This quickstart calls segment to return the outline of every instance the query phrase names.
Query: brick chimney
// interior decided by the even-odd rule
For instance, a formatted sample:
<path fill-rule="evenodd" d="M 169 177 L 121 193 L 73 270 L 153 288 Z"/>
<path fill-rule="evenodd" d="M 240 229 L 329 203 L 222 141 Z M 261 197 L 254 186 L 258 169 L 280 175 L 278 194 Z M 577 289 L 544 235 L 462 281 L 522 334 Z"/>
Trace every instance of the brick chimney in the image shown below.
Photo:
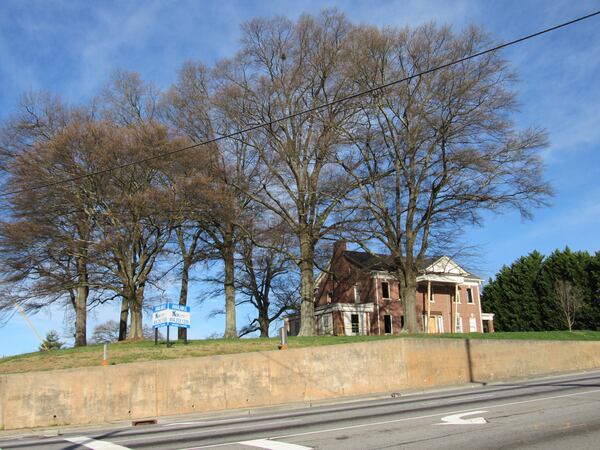
<path fill-rule="evenodd" d="M 339 240 L 334 243 L 333 248 L 333 256 L 332 254 L 333 259 L 334 259 L 340 256 L 347 248 L 347 241 L 343 240 Z"/>

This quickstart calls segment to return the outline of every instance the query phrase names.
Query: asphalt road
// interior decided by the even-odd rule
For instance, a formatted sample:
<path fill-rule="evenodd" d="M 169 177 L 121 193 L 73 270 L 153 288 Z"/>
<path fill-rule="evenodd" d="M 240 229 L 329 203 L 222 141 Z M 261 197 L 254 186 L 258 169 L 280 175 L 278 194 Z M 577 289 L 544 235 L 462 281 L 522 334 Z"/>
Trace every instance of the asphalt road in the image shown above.
<path fill-rule="evenodd" d="M 600 449 L 600 371 L 548 378 L 395 397 L 390 396 L 293 409 L 277 408 L 228 415 L 217 418 L 180 418 L 175 421 L 140 427 L 116 427 L 93 431 L 78 429 L 53 437 L 26 435 L 9 439 L 0 439 L 0 449 L 70 449 L 118 450 L 129 449 L 207 449 L 211 448 L 249 450 L 258 448 L 280 450 L 331 449 L 485 449 Z"/>

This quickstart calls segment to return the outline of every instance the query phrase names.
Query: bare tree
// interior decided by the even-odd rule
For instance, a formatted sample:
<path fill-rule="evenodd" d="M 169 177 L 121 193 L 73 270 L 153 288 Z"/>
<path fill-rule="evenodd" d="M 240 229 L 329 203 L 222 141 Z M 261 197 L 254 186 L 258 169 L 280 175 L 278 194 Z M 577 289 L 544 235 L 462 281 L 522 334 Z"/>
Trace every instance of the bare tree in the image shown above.
<path fill-rule="evenodd" d="M 576 319 L 578 312 L 584 307 L 584 297 L 582 291 L 571 282 L 563 279 L 559 279 L 553 285 L 555 302 L 561 313 L 567 326 L 569 331 L 571 331 Z"/>
<path fill-rule="evenodd" d="M 93 227 L 91 202 L 88 193 L 88 185 L 85 181 L 77 185 L 59 183 L 65 178 L 81 175 L 90 169 L 90 156 L 96 149 L 93 132 L 90 126 L 90 111 L 69 109 L 53 97 L 46 95 L 37 96 L 29 95 L 23 102 L 22 111 L 5 126 L 4 131 L 10 130 L 10 157 L 4 166 L 7 174 L 7 190 L 19 191 L 8 199 L 10 219 L 1 224 L 0 250 L 3 254 L 4 282 L 11 286 L 5 300 L 23 302 L 26 309 L 39 309 L 65 297 L 75 311 L 75 346 L 86 345 L 86 319 L 90 286 L 98 279 L 90 271 L 90 239 Z M 45 188 L 32 190 L 28 188 L 47 183 Z M 13 289 L 16 284 L 21 285 L 21 290 Z"/>
<path fill-rule="evenodd" d="M 300 112 L 342 98 L 348 94 L 351 87 L 340 68 L 346 55 L 345 41 L 351 26 L 343 15 L 330 11 L 325 11 L 318 17 L 303 15 L 295 23 L 282 18 L 252 20 L 243 27 L 242 49 L 234 60 L 222 62 L 218 68 L 220 109 L 239 130 L 261 123 L 271 123 L 244 135 L 240 139 L 255 150 L 264 178 L 254 180 L 242 190 L 256 202 L 280 217 L 292 231 L 297 240 L 299 251 L 295 260 L 301 272 L 301 335 L 315 334 L 314 294 L 315 249 L 318 243 L 335 225 L 331 220 L 335 211 L 341 209 L 344 198 L 351 189 L 350 178 L 340 167 L 337 161 L 343 155 L 343 141 L 340 129 L 354 114 L 350 103 L 340 103 L 306 114 Z"/>
<path fill-rule="evenodd" d="M 95 183 L 96 220 L 99 257 L 97 262 L 110 271 L 118 283 L 111 287 L 123 298 L 120 321 L 120 340 L 125 339 L 129 312 L 131 317 L 131 334 L 127 339 L 142 339 L 142 313 L 144 302 L 144 291 L 151 281 L 155 262 L 168 242 L 175 223 L 171 208 L 174 203 L 173 192 L 166 187 L 164 169 L 171 161 L 167 158 L 147 159 L 180 146 L 181 142 L 173 140 L 164 126 L 158 122 L 156 115 L 159 94 L 150 84 L 144 83 L 136 73 L 117 72 L 98 101 L 103 121 L 106 125 L 102 152 L 97 153 L 98 168 L 121 165 L 120 169 L 111 171 L 109 179 Z M 136 163 L 140 160 L 146 160 L 146 163 Z"/>
<path fill-rule="evenodd" d="M 298 282 L 296 273 L 293 269 L 294 262 L 290 258 L 290 237 L 285 222 L 265 229 L 266 225 L 256 223 L 251 237 L 247 233 L 240 243 L 239 274 L 236 285 L 240 294 L 238 304 L 250 303 L 256 310 L 257 315 L 246 325 L 240 330 L 240 336 L 259 331 L 261 337 L 269 337 L 270 324 L 280 318 L 285 313 L 299 310 L 299 299 Z"/>
<path fill-rule="evenodd" d="M 349 136 L 355 144 L 357 168 L 348 167 L 359 185 L 360 231 L 353 236 L 358 242 L 377 244 L 392 255 L 393 267 L 400 284 L 405 317 L 405 326 L 411 333 L 419 330 L 416 306 L 416 281 L 418 269 L 431 248 L 448 248 L 460 234 L 463 225 L 481 223 L 481 210 L 500 211 L 506 208 L 515 208 L 525 217 L 530 216 L 530 208 L 543 205 L 551 190 L 542 178 L 542 164 L 538 151 L 546 145 L 546 133 L 535 128 L 517 132 L 509 116 L 516 106 L 513 84 L 515 76 L 496 52 L 429 73 L 375 92 L 362 103 L 361 111 Z M 431 24 L 412 29 L 378 29 L 364 26 L 353 33 L 348 69 L 358 89 L 362 90 L 414 75 L 479 51 L 488 46 L 489 41 L 482 31 L 473 27 L 455 35 L 449 28 Z"/>
<path fill-rule="evenodd" d="M 119 335 L 120 323 L 114 320 L 109 320 L 95 326 L 90 340 L 92 344 L 98 344 L 116 342 L 119 340 Z M 144 323 L 143 328 L 143 338 L 146 340 L 154 339 L 154 328 Z M 158 339 L 164 339 L 163 335 L 159 331 L 158 335 Z"/>
<path fill-rule="evenodd" d="M 235 251 L 240 233 L 240 225 L 244 222 L 250 200 L 236 186 L 247 184 L 247 178 L 252 175 L 254 164 L 247 158 L 246 145 L 239 142 L 233 142 L 228 145 L 211 144 L 182 156 L 187 168 L 180 168 L 179 173 L 174 180 L 176 190 L 181 193 L 187 206 L 188 228 L 196 227 L 196 231 L 190 231 L 224 263 L 223 279 L 226 321 L 225 338 L 234 338 L 238 336 L 237 330 L 235 288 Z M 168 92 L 163 102 L 162 115 L 177 133 L 197 143 L 212 139 L 218 135 L 216 129 L 226 126 L 214 110 L 211 88 L 211 75 L 203 65 L 185 64 L 181 70 L 179 80 Z"/>

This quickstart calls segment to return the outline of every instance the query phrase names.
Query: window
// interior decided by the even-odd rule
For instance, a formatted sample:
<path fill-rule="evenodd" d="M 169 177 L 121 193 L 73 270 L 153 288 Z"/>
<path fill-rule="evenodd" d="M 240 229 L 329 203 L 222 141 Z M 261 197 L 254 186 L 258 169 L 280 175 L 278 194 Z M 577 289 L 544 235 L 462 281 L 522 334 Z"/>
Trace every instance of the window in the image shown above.
<path fill-rule="evenodd" d="M 475 304 L 474 303 L 473 293 L 471 288 L 467 288 L 466 290 L 467 294 L 467 303 L 471 304 Z"/>
<path fill-rule="evenodd" d="M 463 327 L 462 318 L 459 316 L 456 317 L 456 321 L 455 332 L 458 333 L 463 333 Z"/>
<path fill-rule="evenodd" d="M 430 303 L 435 303 L 434 293 L 433 290 L 430 293 Z"/>
<path fill-rule="evenodd" d="M 327 295 L 327 304 L 330 304 L 332 302 L 333 298 L 333 292 L 328 292 Z"/>
<path fill-rule="evenodd" d="M 354 297 L 355 303 L 360 303 L 360 296 L 359 287 L 356 285 L 354 285 Z"/>
<path fill-rule="evenodd" d="M 358 335 L 359 333 L 359 315 L 357 314 L 351 314 L 351 331 L 353 335 Z"/>
<path fill-rule="evenodd" d="M 391 315 L 386 314 L 385 316 L 384 314 L 384 330 L 385 334 L 391 334 L 392 332 L 392 320 Z"/>
<path fill-rule="evenodd" d="M 387 282 L 383 282 L 381 283 L 382 291 L 382 297 L 385 299 L 389 299 L 390 297 L 389 283 Z"/>
<path fill-rule="evenodd" d="M 401 330 L 404 329 L 404 317 L 402 314 L 400 317 L 400 328 Z"/>
<path fill-rule="evenodd" d="M 476 318 L 472 315 L 469 319 L 469 331 L 472 332 L 477 332 L 477 323 Z"/>

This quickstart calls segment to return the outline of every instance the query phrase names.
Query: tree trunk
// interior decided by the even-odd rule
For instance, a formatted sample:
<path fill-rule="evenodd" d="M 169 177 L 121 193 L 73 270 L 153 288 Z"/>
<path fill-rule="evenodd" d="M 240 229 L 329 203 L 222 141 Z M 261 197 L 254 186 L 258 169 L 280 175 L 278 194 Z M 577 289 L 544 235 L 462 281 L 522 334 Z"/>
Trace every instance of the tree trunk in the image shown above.
<path fill-rule="evenodd" d="M 179 301 L 179 305 L 184 306 L 188 305 L 187 304 L 189 277 L 190 263 L 188 259 L 184 259 L 183 264 L 181 280 L 181 285 Z M 187 328 L 178 328 L 178 340 L 187 340 Z"/>
<path fill-rule="evenodd" d="M 405 269 L 401 277 L 400 286 L 404 312 L 404 329 L 410 333 L 415 333 L 419 332 L 416 303 L 416 290 L 417 286 L 416 279 L 416 273 L 409 269 Z"/>
<path fill-rule="evenodd" d="M 130 333 L 129 340 L 143 340 L 143 331 L 142 327 L 143 323 L 142 310 L 144 291 L 144 285 L 142 284 L 136 289 L 132 288 L 133 295 L 130 304 L 131 318 L 130 329 Z"/>
<path fill-rule="evenodd" d="M 258 323 L 259 321 L 260 337 L 263 338 L 268 338 L 269 336 L 269 326 L 268 307 L 268 303 L 266 308 L 260 308 L 258 312 L 259 312 Z"/>
<path fill-rule="evenodd" d="M 303 236 L 300 241 L 301 253 L 300 267 L 301 273 L 301 324 L 298 336 L 311 336 L 315 335 L 316 331 L 314 312 L 314 248 L 309 237 Z"/>
<path fill-rule="evenodd" d="M 127 337 L 127 326 L 129 306 L 129 300 L 128 295 L 124 295 L 122 301 L 120 317 L 119 330 L 119 334 L 118 341 L 124 341 Z"/>
<path fill-rule="evenodd" d="M 236 309 L 235 298 L 234 275 L 234 255 L 233 242 L 229 241 L 224 244 L 225 248 L 223 252 L 223 256 L 225 272 L 224 286 L 225 290 L 225 301 L 226 321 L 225 338 L 237 338 Z"/>
<path fill-rule="evenodd" d="M 76 315 L 75 324 L 75 347 L 86 346 L 86 336 L 87 304 L 87 300 L 89 292 L 87 266 L 83 258 L 78 258 L 77 262 L 78 284 L 75 301 L 75 311 Z"/>

